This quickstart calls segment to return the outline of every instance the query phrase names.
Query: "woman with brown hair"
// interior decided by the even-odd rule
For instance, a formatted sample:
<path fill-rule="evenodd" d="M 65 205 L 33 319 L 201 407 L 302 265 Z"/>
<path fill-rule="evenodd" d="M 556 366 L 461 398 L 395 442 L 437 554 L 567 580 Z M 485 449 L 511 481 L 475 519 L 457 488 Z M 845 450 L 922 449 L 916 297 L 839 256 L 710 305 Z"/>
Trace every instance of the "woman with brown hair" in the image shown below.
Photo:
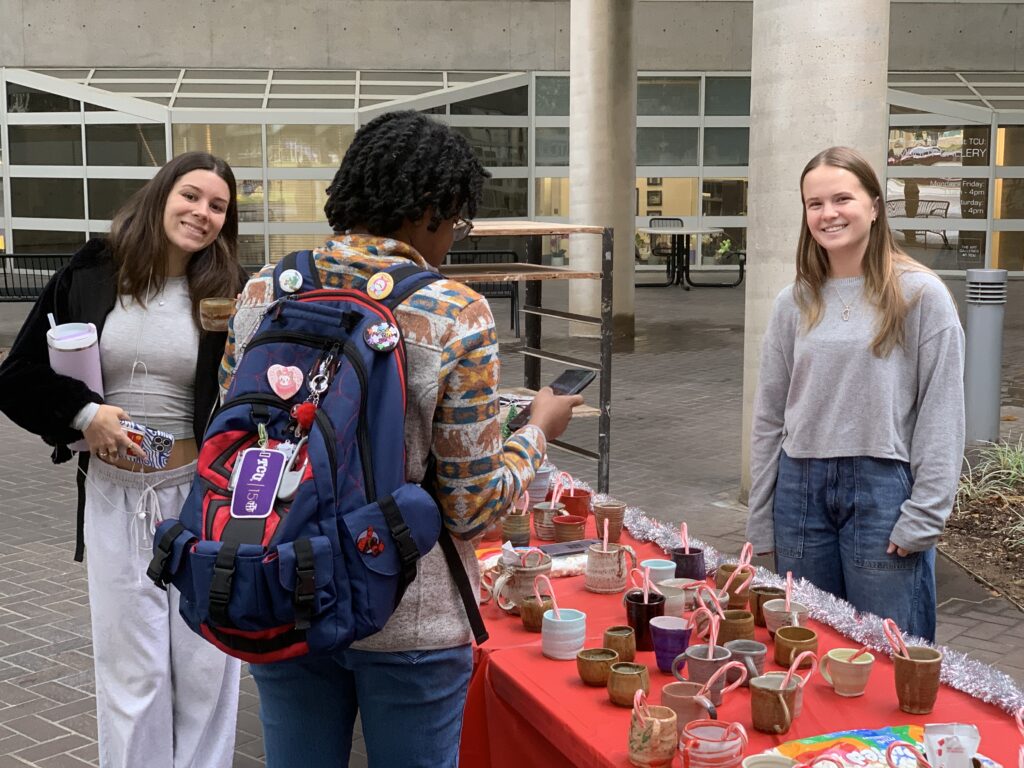
<path fill-rule="evenodd" d="M 89 450 L 79 456 L 79 538 L 75 558 L 81 560 L 85 543 L 89 549 L 88 577 L 95 667 L 100 764 L 105 768 L 228 767 L 232 762 L 239 665 L 193 634 L 178 615 L 178 593 L 158 590 L 146 576 L 154 528 L 164 515 L 176 516 L 189 489 L 205 424 L 217 401 L 217 372 L 227 334 L 201 331 L 198 305 L 203 298 L 236 295 L 246 279 L 237 259 L 238 222 L 234 176 L 225 162 L 208 154 L 193 151 L 171 160 L 116 213 L 108 237 L 90 240 L 46 286 L 0 369 L 0 411 L 53 446 L 55 463 L 71 458 L 68 446 L 85 437 Z M 48 313 L 59 323 L 92 322 L 98 332 L 104 396 L 75 379 L 58 374 L 49 366 L 46 337 Z M 164 462 L 145 455 L 121 426 L 126 419 L 174 437 Z"/>
<path fill-rule="evenodd" d="M 751 442 L 751 485 L 747 534 L 759 554 L 774 553 L 777 571 L 805 578 L 863 610 L 894 619 L 903 630 L 934 641 L 935 623 L 934 548 L 953 504 L 963 457 L 964 433 L 963 372 L 965 339 L 951 295 L 938 276 L 899 250 L 888 227 L 879 179 L 867 161 L 853 149 L 834 147 L 815 155 L 801 174 L 803 213 L 795 282 L 778 295 L 764 339 Z"/>

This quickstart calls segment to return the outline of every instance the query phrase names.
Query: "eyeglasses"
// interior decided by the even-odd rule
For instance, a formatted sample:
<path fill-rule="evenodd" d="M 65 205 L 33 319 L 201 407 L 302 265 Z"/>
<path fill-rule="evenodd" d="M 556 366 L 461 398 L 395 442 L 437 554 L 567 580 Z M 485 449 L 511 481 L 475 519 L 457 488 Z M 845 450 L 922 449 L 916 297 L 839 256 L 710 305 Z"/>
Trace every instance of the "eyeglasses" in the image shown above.
<path fill-rule="evenodd" d="M 453 224 L 453 242 L 458 242 L 464 240 L 471 232 L 474 226 L 472 220 L 460 218 Z"/>

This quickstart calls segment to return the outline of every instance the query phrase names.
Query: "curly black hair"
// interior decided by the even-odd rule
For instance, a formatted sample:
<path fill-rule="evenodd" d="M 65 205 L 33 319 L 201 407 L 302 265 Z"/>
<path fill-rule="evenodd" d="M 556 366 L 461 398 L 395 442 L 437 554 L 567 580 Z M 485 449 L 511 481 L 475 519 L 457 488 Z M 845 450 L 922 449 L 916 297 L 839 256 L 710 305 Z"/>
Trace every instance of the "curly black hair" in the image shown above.
<path fill-rule="evenodd" d="M 328 221 L 336 233 L 360 226 L 377 236 L 387 236 L 399 229 L 405 221 L 419 221 L 430 209 L 431 215 L 429 230 L 436 231 L 442 220 L 461 215 L 473 218 L 481 198 L 483 180 L 490 176 L 477 159 L 465 138 L 448 127 L 416 111 L 396 111 L 379 116 L 357 131 L 328 190 L 328 199 L 324 209 Z"/>

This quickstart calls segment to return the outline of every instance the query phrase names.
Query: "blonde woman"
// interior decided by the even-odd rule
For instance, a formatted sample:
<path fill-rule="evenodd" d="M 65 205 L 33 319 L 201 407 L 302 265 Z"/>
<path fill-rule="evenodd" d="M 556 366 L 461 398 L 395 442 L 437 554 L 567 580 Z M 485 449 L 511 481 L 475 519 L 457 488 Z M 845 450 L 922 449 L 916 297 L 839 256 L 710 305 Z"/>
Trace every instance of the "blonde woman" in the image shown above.
<path fill-rule="evenodd" d="M 938 276 L 897 249 L 887 222 L 880 183 L 869 163 L 853 149 L 834 147 L 815 155 L 801 174 L 803 212 L 795 282 L 778 295 L 765 336 L 752 432 L 748 537 L 759 554 L 774 553 L 777 571 L 789 572 L 849 601 L 859 610 L 893 618 L 903 630 L 934 641 L 935 623 L 934 549 L 952 506 L 963 457 L 964 433 L 963 375 L 964 337 L 952 297 Z"/>

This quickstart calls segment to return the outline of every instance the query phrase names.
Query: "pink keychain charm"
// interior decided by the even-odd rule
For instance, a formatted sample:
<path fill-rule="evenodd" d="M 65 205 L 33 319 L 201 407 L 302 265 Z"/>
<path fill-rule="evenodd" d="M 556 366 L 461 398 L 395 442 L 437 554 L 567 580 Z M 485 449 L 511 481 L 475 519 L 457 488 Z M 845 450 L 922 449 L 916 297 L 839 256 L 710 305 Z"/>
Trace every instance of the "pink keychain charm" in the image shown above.
<path fill-rule="evenodd" d="M 303 372 L 297 366 L 286 366 L 274 364 L 267 369 L 267 378 L 272 391 L 283 400 L 289 400 L 300 390 L 304 377 Z"/>

